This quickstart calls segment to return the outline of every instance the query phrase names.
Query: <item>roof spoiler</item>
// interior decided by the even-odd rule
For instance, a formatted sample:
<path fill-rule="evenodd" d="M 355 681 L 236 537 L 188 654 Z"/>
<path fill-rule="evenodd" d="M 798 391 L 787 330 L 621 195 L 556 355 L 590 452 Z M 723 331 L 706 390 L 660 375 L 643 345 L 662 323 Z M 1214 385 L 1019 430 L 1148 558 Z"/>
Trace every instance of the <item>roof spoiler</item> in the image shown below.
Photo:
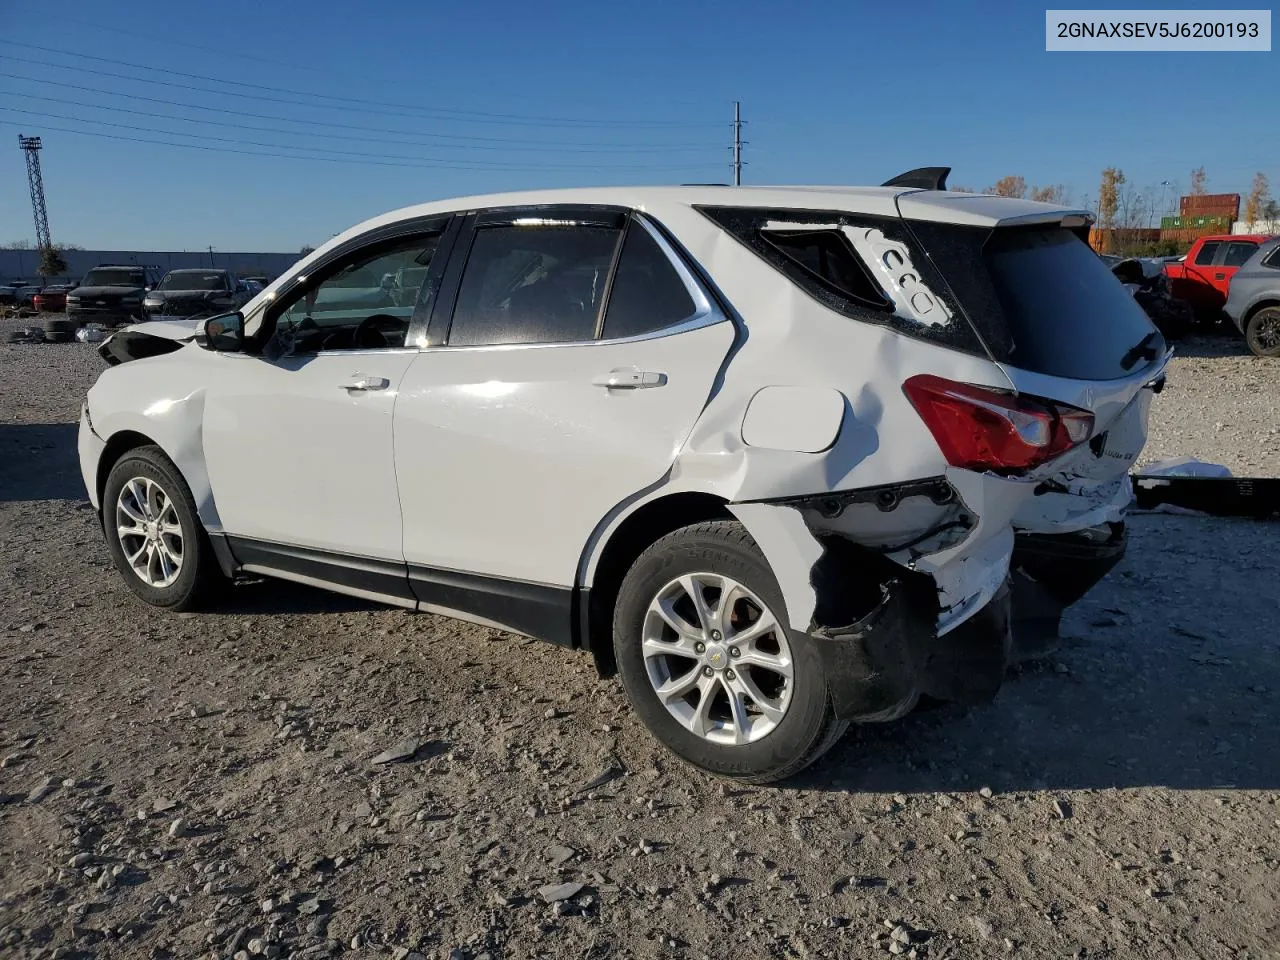
<path fill-rule="evenodd" d="M 923 167 L 910 170 L 884 182 L 881 186 L 890 187 L 898 187 L 915 188 L 927 190 L 946 190 L 946 179 L 951 170 L 951 167 Z"/>

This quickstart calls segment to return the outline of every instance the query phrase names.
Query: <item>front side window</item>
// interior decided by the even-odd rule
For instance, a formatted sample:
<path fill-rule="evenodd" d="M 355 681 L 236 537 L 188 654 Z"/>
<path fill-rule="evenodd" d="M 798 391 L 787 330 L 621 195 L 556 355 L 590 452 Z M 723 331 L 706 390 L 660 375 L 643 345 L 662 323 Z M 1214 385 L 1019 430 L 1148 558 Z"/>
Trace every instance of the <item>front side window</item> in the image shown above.
<path fill-rule="evenodd" d="M 542 222 L 535 224 L 502 224 L 477 228 L 465 267 L 448 336 L 449 346 L 461 346 L 589 341 L 594 337 L 620 233 L 617 228 L 569 223 Z"/>
<path fill-rule="evenodd" d="M 1196 257 L 1194 263 L 1197 265 L 1210 265 L 1213 261 L 1218 249 L 1222 244 L 1217 241 L 1205 243 Z"/>
<path fill-rule="evenodd" d="M 1257 250 L 1257 244 L 1249 241 L 1236 241 L 1228 243 L 1223 265 L 1230 267 L 1238 267 L 1244 264 Z"/>
<path fill-rule="evenodd" d="M 609 296 L 602 336 L 607 340 L 644 335 L 677 324 L 691 317 L 698 309 L 683 280 L 664 251 L 647 229 L 633 220 L 628 228 Z"/>
<path fill-rule="evenodd" d="M 442 231 L 391 240 L 357 252 L 327 268 L 315 284 L 306 283 L 285 297 L 274 311 L 274 331 L 263 352 L 271 357 L 295 355 L 335 350 L 404 348 L 408 330 Z"/>

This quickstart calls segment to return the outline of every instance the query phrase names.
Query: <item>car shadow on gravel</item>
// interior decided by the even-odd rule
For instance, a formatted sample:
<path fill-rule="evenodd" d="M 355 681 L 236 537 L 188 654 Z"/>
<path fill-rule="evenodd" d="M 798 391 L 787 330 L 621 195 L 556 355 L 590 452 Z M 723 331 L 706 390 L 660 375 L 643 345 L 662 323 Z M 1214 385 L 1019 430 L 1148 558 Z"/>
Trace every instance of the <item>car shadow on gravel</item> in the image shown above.
<path fill-rule="evenodd" d="M 1249 356 L 1250 352 L 1243 338 L 1232 325 L 1212 333 L 1191 335 L 1172 344 L 1177 356 L 1204 358 L 1213 358 L 1237 356 Z"/>
<path fill-rule="evenodd" d="M 848 792 L 1022 791 L 1165 787 L 1179 790 L 1280 789 L 1280 750 L 1275 749 L 1280 713 L 1280 634 L 1276 627 L 1276 584 L 1280 579 L 1280 523 L 1135 515 L 1129 556 L 1065 619 L 1062 646 L 1054 658 L 1012 671 L 993 703 L 969 709 L 947 706 L 920 710 L 895 723 L 858 726 L 822 761 L 786 785 L 794 788 Z"/>
<path fill-rule="evenodd" d="M 0 503 L 51 500 L 85 500 L 87 495 L 80 474 L 77 447 L 77 424 L 24 424 L 0 423 Z"/>

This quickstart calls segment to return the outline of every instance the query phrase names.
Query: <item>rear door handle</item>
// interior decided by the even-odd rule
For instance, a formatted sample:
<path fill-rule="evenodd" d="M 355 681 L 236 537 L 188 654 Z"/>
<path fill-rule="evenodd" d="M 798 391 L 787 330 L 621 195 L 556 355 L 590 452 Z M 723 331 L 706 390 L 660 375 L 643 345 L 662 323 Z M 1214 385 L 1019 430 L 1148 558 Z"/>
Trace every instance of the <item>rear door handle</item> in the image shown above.
<path fill-rule="evenodd" d="M 593 378 L 593 385 L 600 386 L 610 390 L 619 389 L 633 390 L 659 387 L 667 384 L 667 374 L 659 372 L 642 371 L 634 368 L 623 368 L 612 370 L 606 374 Z"/>
<path fill-rule="evenodd" d="M 339 388 L 349 391 L 374 391 L 383 390 L 389 387 L 390 382 L 387 378 L 379 377 L 363 377 L 356 374 L 357 378 L 347 383 L 341 384 Z"/>
<path fill-rule="evenodd" d="M 1226 276 L 1224 272 L 1215 273 L 1215 279 L 1220 280 L 1224 280 Z"/>

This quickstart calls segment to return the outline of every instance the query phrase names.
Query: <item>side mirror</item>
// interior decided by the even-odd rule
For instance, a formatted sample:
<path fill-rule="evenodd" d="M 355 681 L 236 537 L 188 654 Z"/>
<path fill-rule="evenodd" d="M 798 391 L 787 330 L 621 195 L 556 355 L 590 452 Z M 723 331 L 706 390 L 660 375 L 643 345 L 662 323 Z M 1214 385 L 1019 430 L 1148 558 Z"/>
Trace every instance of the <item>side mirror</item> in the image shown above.
<path fill-rule="evenodd" d="M 210 317 L 200 322 L 198 326 L 195 339 L 198 345 L 206 349 L 217 352 L 238 352 L 243 349 L 244 331 L 244 316 L 237 312 Z"/>

